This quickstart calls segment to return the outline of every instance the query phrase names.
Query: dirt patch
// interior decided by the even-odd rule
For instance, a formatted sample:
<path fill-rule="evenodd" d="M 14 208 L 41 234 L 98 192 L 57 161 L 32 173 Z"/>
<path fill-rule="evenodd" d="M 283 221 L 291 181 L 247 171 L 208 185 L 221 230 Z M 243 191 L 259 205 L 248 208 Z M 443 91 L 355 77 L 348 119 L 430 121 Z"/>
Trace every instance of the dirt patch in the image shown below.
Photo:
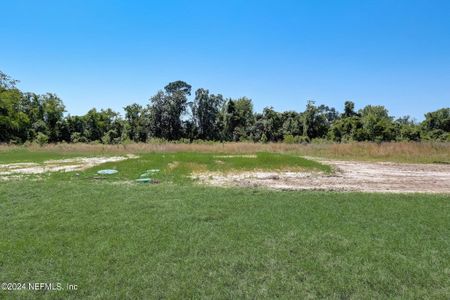
<path fill-rule="evenodd" d="M 40 174 L 49 172 L 53 172 L 64 171 L 62 172 L 79 171 L 84 170 L 108 162 L 116 162 L 138 157 L 134 155 L 128 155 L 126 156 L 100 157 L 79 157 L 67 159 L 55 160 L 50 160 L 46 161 L 41 164 L 35 163 L 22 163 L 0 164 L 0 179 L 10 179 L 11 176 L 25 175 L 30 174 Z"/>
<path fill-rule="evenodd" d="M 168 167 L 170 170 L 174 170 L 176 168 L 180 165 L 180 162 L 178 161 L 174 161 L 169 163 L 168 162 Z"/>
<path fill-rule="evenodd" d="M 450 165 L 422 164 L 376 163 L 353 161 L 319 160 L 320 162 L 331 165 L 336 171 L 331 175 L 317 172 L 260 172 L 220 173 L 216 172 L 193 174 L 193 177 L 206 184 L 220 186 L 263 187 L 286 190 L 320 190 L 343 191 L 376 192 L 407 193 L 450 193 Z"/>

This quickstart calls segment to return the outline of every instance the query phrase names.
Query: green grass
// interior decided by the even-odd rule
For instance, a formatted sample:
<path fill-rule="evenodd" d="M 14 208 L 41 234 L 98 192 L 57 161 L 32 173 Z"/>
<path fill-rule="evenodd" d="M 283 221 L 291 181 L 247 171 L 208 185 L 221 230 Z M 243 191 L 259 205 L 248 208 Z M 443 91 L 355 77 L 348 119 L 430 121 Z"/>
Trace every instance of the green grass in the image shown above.
<path fill-rule="evenodd" d="M 153 153 L 139 154 L 139 158 L 122 161 L 106 163 L 84 171 L 78 172 L 63 172 L 49 173 L 47 177 L 57 180 L 71 181 L 86 180 L 90 180 L 100 177 L 95 173 L 99 170 L 108 168 L 120 171 L 113 175 L 103 176 L 104 181 L 128 181 L 137 179 L 148 170 L 155 169 L 161 170 L 160 172 L 153 174 L 152 178 L 160 180 L 162 182 L 172 182 L 179 183 L 192 181 L 189 176 L 194 172 L 200 172 L 219 171 L 223 172 L 257 170 L 303 170 L 318 171 L 328 173 L 332 171 L 329 166 L 310 160 L 301 157 L 297 155 L 261 152 L 256 154 L 252 157 L 233 155 L 205 153 L 179 152 L 177 153 Z M 0 157 L 0 164 L 4 163 L 21 162 L 42 162 L 46 160 L 63 158 L 51 152 L 31 152 L 27 155 L 23 150 L 11 154 L 6 151 L 7 157 Z M 71 153 L 66 153 L 64 158 L 72 157 L 79 156 L 79 154 Z M 38 175 L 28 177 L 39 178 L 44 176 Z"/>
<path fill-rule="evenodd" d="M 123 161 L 106 163 L 81 172 L 62 172 L 50 173 L 45 177 L 50 177 L 57 180 L 77 180 L 84 179 L 89 180 L 94 177 L 98 178 L 96 171 L 107 168 L 119 170 L 117 174 L 105 176 L 102 178 L 107 181 L 126 181 L 135 180 L 148 170 L 155 169 L 161 170 L 160 172 L 153 174 L 152 178 L 165 182 L 184 182 L 191 181 L 189 176 L 194 172 L 198 172 L 219 171 L 223 172 L 257 170 L 304 170 L 319 171 L 327 173 L 332 172 L 329 166 L 310 160 L 301 157 L 297 155 L 261 152 L 257 153 L 252 157 L 237 155 L 218 154 L 208 153 L 178 152 L 176 153 L 147 153 L 139 154 L 138 158 Z M 53 152 L 36 152 L 25 150 L 16 150 L 2 153 L 1 152 L 0 164 L 14 163 L 19 162 L 33 162 L 42 163 L 46 160 L 88 156 L 96 156 L 94 155 L 85 155 L 78 153 L 69 153 L 60 154 Z M 44 176 L 38 175 L 27 177 L 39 178 Z"/>
<path fill-rule="evenodd" d="M 326 165 L 294 155 L 284 154 L 262 153 L 257 153 L 255 158 L 237 156 L 223 157 L 227 155 L 204 153 L 179 152 L 181 153 L 170 153 L 166 154 L 158 153 L 141 154 L 139 158 L 119 162 L 107 163 L 93 168 L 82 174 L 81 178 L 88 178 L 98 170 L 106 168 L 112 168 L 120 171 L 115 175 L 107 176 L 107 179 L 114 180 L 132 180 L 137 178 L 147 170 L 158 169 L 161 171 L 151 176 L 164 182 L 183 182 L 190 179 L 187 177 L 193 172 L 222 171 L 222 172 L 233 171 L 260 170 L 309 170 L 326 172 L 330 172 L 331 168 Z"/>
<path fill-rule="evenodd" d="M 142 153 L 139 158 L 99 166 L 78 173 L 53 173 L 36 181 L 25 179 L 0 182 L 0 282 L 48 282 L 78 285 L 77 291 L 0 291 L 0 298 L 100 299 L 179 298 L 337 298 L 341 299 L 402 298 L 418 298 L 448 299 L 450 295 L 450 197 L 446 195 L 408 195 L 318 192 L 280 192 L 258 189 L 232 189 L 206 187 L 194 184 L 186 177 L 193 171 L 217 171 L 305 169 L 330 172 L 330 167 L 294 155 L 258 153 L 256 158 L 240 157 L 219 157 L 216 153 Z M 161 169 L 155 176 L 162 182 L 156 186 L 128 183 L 149 169 Z M 55 159 L 55 152 L 39 156 L 5 152 L 8 158 L 0 157 L 0 163 L 17 159 L 28 161 Z M 115 167 L 120 173 L 96 180 L 96 170 Z M 79 156 L 74 153 L 65 153 L 65 157 Z"/>
<path fill-rule="evenodd" d="M 307 297 L 354 298 L 448 298 L 450 294 L 450 247 L 450 203 L 447 195 L 398 195 L 310 192 L 278 192 L 261 190 L 209 188 L 187 184 L 127 185 L 100 182 L 43 180 L 35 182 L 28 181 L 1 183 L 0 191 L 0 282 L 58 282 L 78 285 L 78 290 L 58 292 L 0 291 L 0 296 L 64 298 L 173 298 L 303 298 Z"/>

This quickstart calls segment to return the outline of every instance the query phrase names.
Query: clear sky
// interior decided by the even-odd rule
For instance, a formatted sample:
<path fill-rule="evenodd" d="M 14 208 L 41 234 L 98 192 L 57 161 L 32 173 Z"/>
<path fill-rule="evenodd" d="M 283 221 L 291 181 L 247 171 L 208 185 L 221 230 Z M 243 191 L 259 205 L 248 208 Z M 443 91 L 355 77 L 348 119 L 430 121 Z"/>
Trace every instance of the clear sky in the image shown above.
<path fill-rule="evenodd" d="M 266 106 L 272 106 L 277 110 L 303 110 L 307 100 L 336 107 L 341 112 L 344 100 L 353 100 L 358 109 L 367 104 L 384 104 L 394 116 L 410 115 L 421 121 L 424 112 L 450 106 L 450 1 L 416 0 L 331 0 L 285 1 L 244 0 L 202 1 L 190 0 L 132 1 L 98 0 L 46 1 L 0 0 L 0 70 L 21 81 L 19 87 L 24 90 L 42 93 L 53 92 L 60 96 L 71 114 L 84 114 L 89 108 L 111 108 L 121 112 L 123 106 L 135 102 L 146 105 L 149 98 L 170 81 L 183 80 L 191 84 L 194 89 L 202 87 L 229 97 L 246 96 L 254 100 L 255 110 L 260 111 Z"/>

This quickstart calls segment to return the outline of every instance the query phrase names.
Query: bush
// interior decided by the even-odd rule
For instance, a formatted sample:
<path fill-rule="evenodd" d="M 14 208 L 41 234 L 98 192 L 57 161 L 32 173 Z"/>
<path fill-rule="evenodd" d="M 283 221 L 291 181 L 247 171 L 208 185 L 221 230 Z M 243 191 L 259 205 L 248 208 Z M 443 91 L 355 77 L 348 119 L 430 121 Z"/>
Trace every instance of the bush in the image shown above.
<path fill-rule="evenodd" d="M 36 135 L 35 142 L 37 143 L 41 146 L 42 146 L 48 143 L 49 137 L 46 135 L 40 132 Z"/>
<path fill-rule="evenodd" d="M 182 138 L 177 141 L 179 144 L 191 144 L 191 140 L 187 138 Z"/>
<path fill-rule="evenodd" d="M 164 144 L 168 142 L 168 141 L 162 138 L 152 137 L 150 137 L 147 141 L 148 144 L 155 144 L 159 145 L 160 144 Z"/>
<path fill-rule="evenodd" d="M 263 133 L 260 140 L 261 143 L 267 143 L 268 141 L 268 139 L 265 133 Z"/>
<path fill-rule="evenodd" d="M 285 143 L 290 144 L 294 144 L 296 142 L 294 136 L 291 134 L 285 134 L 283 137 L 284 144 Z"/>
<path fill-rule="evenodd" d="M 71 134 L 71 142 L 76 143 L 86 143 L 88 142 L 87 138 L 81 135 L 81 133 L 77 132 L 75 132 Z"/>

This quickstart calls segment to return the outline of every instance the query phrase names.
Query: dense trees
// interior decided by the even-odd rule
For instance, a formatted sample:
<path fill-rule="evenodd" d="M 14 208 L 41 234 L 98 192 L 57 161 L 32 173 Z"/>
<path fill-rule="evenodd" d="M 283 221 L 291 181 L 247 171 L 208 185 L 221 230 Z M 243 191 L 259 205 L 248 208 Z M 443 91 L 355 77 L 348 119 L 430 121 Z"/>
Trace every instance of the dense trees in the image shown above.
<path fill-rule="evenodd" d="M 148 109 L 144 109 L 141 105 L 135 103 L 124 107 L 125 115 L 125 120 L 128 127 L 127 129 L 128 133 L 128 139 L 129 139 L 135 142 L 145 142 L 147 139 L 147 132 L 149 116 Z"/>
<path fill-rule="evenodd" d="M 168 84 L 165 88 L 165 91 L 159 91 L 156 95 L 151 98 L 149 125 L 149 132 L 152 136 L 169 140 L 177 140 L 181 138 L 183 130 L 181 116 L 186 112 L 188 105 L 187 95 L 188 97 L 191 93 L 191 86 L 183 81 L 177 81 Z"/>
<path fill-rule="evenodd" d="M 222 140 L 231 141 L 238 141 L 247 139 L 249 135 L 248 131 L 250 127 L 254 122 L 253 106 L 251 100 L 245 97 L 238 99 L 234 100 L 232 99 L 228 99 L 222 109 L 221 123 L 222 131 Z"/>
<path fill-rule="evenodd" d="M 200 88 L 196 91 L 195 95 L 195 99 L 192 106 L 192 115 L 196 130 L 195 135 L 197 138 L 205 140 L 216 140 L 221 139 L 221 129 L 219 116 L 220 109 L 224 101 L 222 95 L 218 95 L 210 94 L 208 90 Z"/>
<path fill-rule="evenodd" d="M 0 141 L 6 141 L 27 140 L 27 130 L 30 122 L 29 118 L 23 109 L 21 93 L 16 87 L 16 81 L 12 79 L 4 73 L 0 72 Z"/>
<path fill-rule="evenodd" d="M 16 85 L 16 81 L 0 71 L 0 143 L 22 143 L 28 141 L 33 141 L 41 144 L 49 142 L 98 142 L 108 144 L 122 143 L 127 141 L 144 142 L 154 139 L 191 141 L 196 140 L 270 142 L 284 141 L 290 143 L 308 142 L 317 139 L 328 140 L 336 142 L 359 141 L 414 141 L 427 140 L 450 141 L 450 108 L 444 108 L 425 114 L 425 120 L 421 123 L 417 123 L 408 116 L 394 119 L 383 106 L 368 105 L 356 112 L 354 102 L 346 101 L 341 115 L 335 109 L 324 105 L 317 106 L 312 100 L 308 102 L 303 112 L 290 111 L 278 112 L 271 107 L 265 107 L 261 113 L 254 113 L 252 101 L 248 98 L 226 99 L 221 95 L 212 94 L 206 89 L 201 88 L 195 91 L 193 102 L 188 101 L 193 87 L 182 80 L 170 83 L 152 97 L 147 105 L 143 106 L 135 103 L 124 107 L 125 114 L 123 118 L 111 109 L 101 110 L 92 109 L 82 116 L 64 115 L 65 107 L 61 99 L 54 94 L 48 93 L 43 95 L 21 92 Z"/>
<path fill-rule="evenodd" d="M 423 129 L 428 135 L 431 139 L 435 139 L 444 141 L 446 140 L 450 140 L 450 108 L 443 108 L 436 111 L 427 113 L 425 115 L 425 121 L 422 123 Z"/>

